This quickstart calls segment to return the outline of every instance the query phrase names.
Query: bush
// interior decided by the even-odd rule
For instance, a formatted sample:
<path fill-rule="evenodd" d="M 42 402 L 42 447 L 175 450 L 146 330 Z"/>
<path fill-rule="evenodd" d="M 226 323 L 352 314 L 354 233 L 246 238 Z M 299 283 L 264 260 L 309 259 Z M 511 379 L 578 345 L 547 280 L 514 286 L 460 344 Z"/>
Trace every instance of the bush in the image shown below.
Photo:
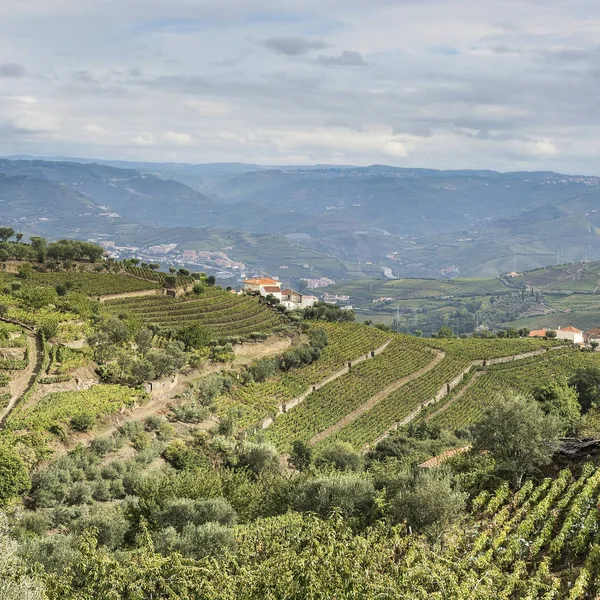
<path fill-rule="evenodd" d="M 180 407 L 172 406 L 168 415 L 168 419 L 172 421 L 178 421 L 186 423 L 199 423 L 209 418 L 211 413 L 208 408 L 202 406 L 198 406 L 194 404 L 184 406 Z"/>
<path fill-rule="evenodd" d="M 187 557 L 199 560 L 207 556 L 217 556 L 235 548 L 235 538 L 231 529 L 215 523 L 207 523 L 203 525 L 195 525 L 190 523 L 186 525 L 180 535 L 174 534 L 165 529 L 156 536 L 157 549 L 167 555 L 175 551 Z"/>
<path fill-rule="evenodd" d="M 376 514 L 375 503 L 375 497 L 376 493 L 372 482 L 365 477 L 355 474 L 324 477 L 307 480 L 299 485 L 296 498 L 294 502 L 294 507 L 301 512 L 313 512 L 324 518 L 329 517 L 335 508 L 345 517 L 360 517 L 368 522 L 372 520 Z"/>
<path fill-rule="evenodd" d="M 95 419 L 94 415 L 87 413 L 80 413 L 72 417 L 70 421 L 71 428 L 76 432 L 85 432 L 90 430 L 94 423 Z"/>
<path fill-rule="evenodd" d="M 332 466 L 338 470 L 347 471 L 357 471 L 361 469 L 363 465 L 363 459 L 360 453 L 355 450 L 352 445 L 346 442 L 335 442 L 324 448 L 320 454 L 315 458 L 315 466 Z"/>
<path fill-rule="evenodd" d="M 13 448 L 0 444 L 0 506 L 4 506 L 10 500 L 24 493 L 29 490 L 31 482 L 29 478 L 27 468 L 24 462 L 17 452 Z"/>
<path fill-rule="evenodd" d="M 130 440 L 132 440 L 140 434 L 144 432 L 145 430 L 143 423 L 139 420 L 132 420 L 124 423 L 119 429 L 120 433 L 125 437 Z"/>

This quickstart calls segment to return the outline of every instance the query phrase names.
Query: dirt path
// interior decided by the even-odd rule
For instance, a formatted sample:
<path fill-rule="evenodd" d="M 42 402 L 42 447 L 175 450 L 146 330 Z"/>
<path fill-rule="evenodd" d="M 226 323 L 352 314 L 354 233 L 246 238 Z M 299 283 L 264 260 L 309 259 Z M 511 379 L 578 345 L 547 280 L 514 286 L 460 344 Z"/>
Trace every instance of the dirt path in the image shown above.
<path fill-rule="evenodd" d="M 448 403 L 442 406 L 437 410 L 429 414 L 424 418 L 427 422 L 439 414 L 445 411 L 464 395 L 477 381 L 484 373 L 483 371 L 477 371 L 471 378 L 457 393 Z M 415 411 L 400 423 L 399 427 L 407 424 L 419 414 L 424 407 L 430 405 L 431 401 L 424 406 Z"/>
<path fill-rule="evenodd" d="M 394 382 L 370 398 L 354 410 L 346 415 L 343 419 L 319 433 L 309 440 L 309 445 L 315 445 L 338 431 L 364 414 L 388 396 L 415 379 L 423 375 L 435 367 L 445 357 L 445 353 L 435 349 L 435 356 L 429 363 L 420 369 Z"/>
<path fill-rule="evenodd" d="M 0 429 L 3 429 L 7 418 L 26 392 L 32 387 L 35 382 L 42 364 L 43 358 L 43 352 L 40 340 L 34 333 L 27 331 L 27 335 L 30 361 L 25 370 L 19 372 L 19 376 L 9 382 L 9 389 L 12 397 L 7 406 L 0 414 Z"/>

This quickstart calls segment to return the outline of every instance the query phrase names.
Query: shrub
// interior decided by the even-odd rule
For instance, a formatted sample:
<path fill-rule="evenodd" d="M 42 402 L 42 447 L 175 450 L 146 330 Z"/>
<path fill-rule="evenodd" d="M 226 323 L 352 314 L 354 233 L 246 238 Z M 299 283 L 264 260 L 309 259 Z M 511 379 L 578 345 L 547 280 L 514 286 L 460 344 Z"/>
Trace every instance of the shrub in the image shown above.
<path fill-rule="evenodd" d="M 90 430 L 94 423 L 95 418 L 93 414 L 87 413 L 80 413 L 72 417 L 70 421 L 71 428 L 76 432 L 85 432 Z"/>
<path fill-rule="evenodd" d="M 8 501 L 26 492 L 29 488 L 31 483 L 28 475 L 28 471 L 24 462 L 17 452 L 13 448 L 0 444 L 0 506 L 4 506 Z"/>
<path fill-rule="evenodd" d="M 372 482 L 364 477 L 357 474 L 346 474 L 337 476 L 323 477 L 308 480 L 299 485 L 294 505 L 300 512 L 313 512 L 324 518 L 330 516 L 334 509 L 338 509 L 344 517 L 360 517 L 367 521 L 371 521 L 375 515 L 375 490 Z"/>
<path fill-rule="evenodd" d="M 356 471 L 361 469 L 363 465 L 363 459 L 360 453 L 355 450 L 352 445 L 346 442 L 335 442 L 324 448 L 320 454 L 315 458 L 315 465 L 320 466 L 326 466 L 330 465 L 339 470 L 346 471 Z"/>

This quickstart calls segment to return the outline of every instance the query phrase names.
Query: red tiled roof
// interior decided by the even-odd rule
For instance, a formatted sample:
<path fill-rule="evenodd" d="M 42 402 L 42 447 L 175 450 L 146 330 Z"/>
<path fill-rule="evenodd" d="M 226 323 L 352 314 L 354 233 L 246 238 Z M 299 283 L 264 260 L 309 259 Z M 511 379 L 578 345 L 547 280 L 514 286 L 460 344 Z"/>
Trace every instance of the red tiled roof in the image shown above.
<path fill-rule="evenodd" d="M 263 290 L 267 293 L 279 293 L 280 291 L 280 287 L 278 286 L 263 286 Z"/>
<path fill-rule="evenodd" d="M 469 445 L 464 447 L 450 450 L 446 451 L 435 457 L 433 457 L 424 462 L 418 465 L 423 468 L 433 468 L 437 467 L 449 458 L 458 454 L 466 452 L 470 450 L 471 446 Z"/>
<path fill-rule="evenodd" d="M 572 326 L 570 326 L 560 329 L 560 331 L 565 331 L 575 333 L 582 333 L 582 330 L 580 330 Z"/>
<path fill-rule="evenodd" d="M 546 329 L 541 329 L 539 330 L 533 330 L 529 333 L 528 337 L 544 337 L 546 332 Z"/>
<path fill-rule="evenodd" d="M 261 285 L 275 285 L 280 286 L 279 282 L 271 278 L 252 278 L 244 281 L 244 284 Z"/>
<path fill-rule="evenodd" d="M 281 292 L 283 296 L 284 295 L 292 295 L 294 292 L 290 289 L 286 289 Z"/>

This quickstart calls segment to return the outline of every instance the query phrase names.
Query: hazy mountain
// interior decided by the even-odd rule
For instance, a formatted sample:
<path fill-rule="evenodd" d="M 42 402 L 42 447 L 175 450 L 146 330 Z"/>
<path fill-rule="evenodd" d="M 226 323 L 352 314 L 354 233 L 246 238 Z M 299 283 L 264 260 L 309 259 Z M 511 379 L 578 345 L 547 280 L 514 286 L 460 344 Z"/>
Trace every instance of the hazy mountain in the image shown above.
<path fill-rule="evenodd" d="M 76 162 L 29 160 L 0 160 L 0 171 L 8 179 L 26 176 L 18 195 L 5 190 L 4 197 L 21 199 L 1 214 L 7 218 L 26 217 L 34 231 L 46 228 L 41 221 L 33 228 L 31 219 L 43 218 L 46 213 L 61 215 L 58 230 L 80 237 L 93 237 L 100 232 L 136 244 L 149 239 L 180 237 L 168 228 L 184 229 L 187 247 L 206 238 L 206 230 L 239 231 L 262 235 L 268 245 L 261 261 L 270 251 L 276 261 L 282 246 L 275 240 L 289 234 L 319 255 L 332 257 L 334 262 L 319 271 L 337 276 L 381 276 L 384 267 L 401 276 L 432 277 L 443 275 L 495 276 L 498 272 L 536 268 L 560 261 L 600 258 L 600 178 L 565 175 L 549 172 L 440 171 L 428 169 L 407 169 L 377 165 L 365 168 L 330 166 L 272 168 L 240 164 L 192 165 L 114 162 L 112 166 L 80 160 Z M 206 195 L 173 178 L 182 176 L 209 191 Z M 247 250 L 238 240 L 230 250 L 242 260 Z M 299 256 L 291 264 L 309 264 Z M 347 263 L 341 272 L 337 258 Z M 193 234 L 196 228 L 204 228 L 204 233 Z"/>
<path fill-rule="evenodd" d="M 204 195 L 177 181 L 140 173 L 133 169 L 125 169 L 96 164 L 42 161 L 18 161 L 0 160 L 0 172 L 8 176 L 18 175 L 51 181 L 67 186 L 93 201 L 96 205 L 105 206 L 112 212 L 149 226 L 210 226 L 210 212 L 218 207 Z M 45 198 L 41 194 L 37 199 L 43 205 Z"/>

